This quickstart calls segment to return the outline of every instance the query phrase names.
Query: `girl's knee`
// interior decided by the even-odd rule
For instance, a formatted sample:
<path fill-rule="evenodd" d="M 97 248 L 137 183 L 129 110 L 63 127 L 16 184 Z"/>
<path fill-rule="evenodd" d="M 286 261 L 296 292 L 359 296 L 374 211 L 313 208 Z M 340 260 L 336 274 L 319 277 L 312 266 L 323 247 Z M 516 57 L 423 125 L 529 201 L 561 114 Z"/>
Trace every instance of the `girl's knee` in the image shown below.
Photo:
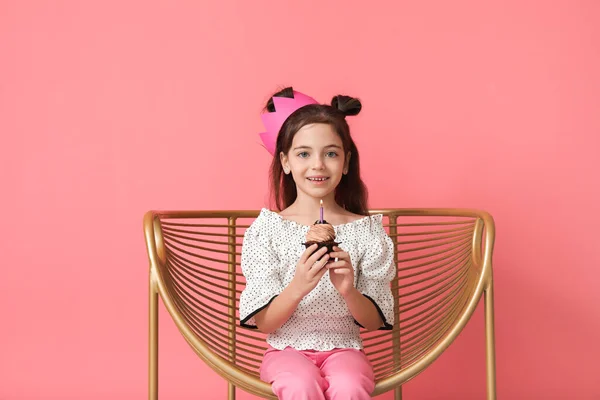
<path fill-rule="evenodd" d="M 279 373 L 276 378 L 272 383 L 273 390 L 279 399 L 288 399 L 292 400 L 299 399 L 324 399 L 323 393 L 326 388 L 326 383 L 320 375 L 304 371 L 299 370 L 292 372 Z"/>
<path fill-rule="evenodd" d="M 368 383 L 352 382 L 351 384 L 331 383 L 326 393 L 326 400 L 370 400 L 374 385 L 369 385 Z"/>
<path fill-rule="evenodd" d="M 334 400 L 342 399 L 351 400 L 356 400 L 371 399 L 370 395 L 373 391 L 375 386 L 373 378 L 370 374 L 358 373 L 341 373 L 334 376 L 328 377 L 329 385 L 327 392 L 327 399 Z"/>

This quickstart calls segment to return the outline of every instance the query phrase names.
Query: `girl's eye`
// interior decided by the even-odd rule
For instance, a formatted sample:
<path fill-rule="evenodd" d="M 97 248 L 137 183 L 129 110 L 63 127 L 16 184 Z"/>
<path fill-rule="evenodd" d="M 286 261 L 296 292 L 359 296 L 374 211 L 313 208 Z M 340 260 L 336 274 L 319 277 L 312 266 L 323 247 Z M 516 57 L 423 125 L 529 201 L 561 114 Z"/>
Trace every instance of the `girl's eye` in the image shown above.
<path fill-rule="evenodd" d="M 309 157 L 308 156 L 308 152 L 300 152 L 299 154 L 298 152 L 298 157 L 303 158 Z"/>
<path fill-rule="evenodd" d="M 337 153 L 332 151 L 331 152 L 327 152 L 326 155 L 326 156 L 331 158 L 336 157 L 337 157 Z"/>

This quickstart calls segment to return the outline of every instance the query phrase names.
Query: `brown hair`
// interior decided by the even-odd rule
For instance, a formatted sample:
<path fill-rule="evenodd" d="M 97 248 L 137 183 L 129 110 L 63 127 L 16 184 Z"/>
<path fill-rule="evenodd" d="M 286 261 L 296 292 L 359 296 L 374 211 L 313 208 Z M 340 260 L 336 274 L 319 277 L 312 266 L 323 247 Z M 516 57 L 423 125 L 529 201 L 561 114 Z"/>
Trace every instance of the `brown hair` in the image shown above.
<path fill-rule="evenodd" d="M 350 134 L 350 130 L 345 117 L 351 115 L 356 115 L 361 111 L 362 105 L 358 99 L 342 95 L 334 96 L 330 105 L 313 104 L 304 106 L 292 113 L 286 120 L 278 133 L 274 155 L 270 170 L 271 195 L 278 210 L 283 210 L 292 204 L 297 196 L 296 186 L 292 176 L 284 174 L 280 159 L 280 152 L 287 154 L 291 147 L 294 136 L 305 125 L 316 123 L 324 123 L 332 126 L 341 139 L 345 157 L 349 151 L 351 155 L 347 174 L 343 175 L 335 193 L 335 201 L 343 208 L 353 213 L 361 215 L 368 215 L 368 208 L 367 204 L 368 194 L 367 189 L 360 176 L 360 160 L 358 150 Z M 272 97 L 284 97 L 293 98 L 293 88 L 289 87 L 275 93 L 269 100 L 266 106 L 266 111 L 271 112 L 275 111 Z"/>

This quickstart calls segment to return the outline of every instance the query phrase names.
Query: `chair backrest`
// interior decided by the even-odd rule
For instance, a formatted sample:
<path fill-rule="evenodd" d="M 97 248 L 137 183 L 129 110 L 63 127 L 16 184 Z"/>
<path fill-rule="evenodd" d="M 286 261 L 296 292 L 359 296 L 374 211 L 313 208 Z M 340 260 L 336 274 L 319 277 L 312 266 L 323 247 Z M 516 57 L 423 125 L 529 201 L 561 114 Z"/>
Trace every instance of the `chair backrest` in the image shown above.
<path fill-rule="evenodd" d="M 439 356 L 458 335 L 470 317 L 483 293 L 491 284 L 491 259 L 494 237 L 493 219 L 486 213 L 474 210 L 440 209 L 383 209 L 370 212 L 384 214 L 384 225 L 396 246 L 397 278 L 392 282 L 396 314 L 393 330 L 362 333 L 366 352 L 374 368 L 376 379 L 375 395 L 392 389 L 418 374 Z M 239 327 L 238 301 L 245 284 L 240 267 L 241 244 L 245 230 L 260 211 L 155 211 L 145 215 L 145 232 L 151 268 L 151 280 L 179 329 L 195 351 L 209 366 L 230 382 L 252 393 L 268 397 L 273 395 L 268 385 L 258 379 L 258 370 L 266 345 L 264 335 L 257 331 Z"/>

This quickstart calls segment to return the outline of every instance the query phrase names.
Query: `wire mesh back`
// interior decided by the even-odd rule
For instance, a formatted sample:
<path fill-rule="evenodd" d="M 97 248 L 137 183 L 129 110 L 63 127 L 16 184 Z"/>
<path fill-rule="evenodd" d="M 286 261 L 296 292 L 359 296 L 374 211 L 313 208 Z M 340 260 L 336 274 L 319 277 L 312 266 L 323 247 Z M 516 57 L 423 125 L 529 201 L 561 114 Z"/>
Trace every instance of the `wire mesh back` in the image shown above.
<path fill-rule="evenodd" d="M 384 226 L 396 245 L 397 279 L 392 282 L 392 290 L 396 301 L 394 330 L 388 331 L 362 332 L 365 350 L 373 366 L 377 380 L 392 376 L 416 363 L 430 352 L 433 347 L 446 337 L 472 298 L 481 273 L 481 266 L 477 259 L 476 238 L 482 234 L 477 228 L 477 217 L 469 214 L 436 216 L 411 213 L 404 215 L 399 210 L 384 212 Z M 266 348 L 265 335 L 257 331 L 239 327 L 239 297 L 246 283 L 240 267 L 241 248 L 244 232 L 259 212 L 245 212 L 231 213 L 220 212 L 193 214 L 155 214 L 158 256 L 162 261 L 155 267 L 175 308 L 195 336 L 215 354 L 249 375 L 257 376 L 262 356 Z"/>

